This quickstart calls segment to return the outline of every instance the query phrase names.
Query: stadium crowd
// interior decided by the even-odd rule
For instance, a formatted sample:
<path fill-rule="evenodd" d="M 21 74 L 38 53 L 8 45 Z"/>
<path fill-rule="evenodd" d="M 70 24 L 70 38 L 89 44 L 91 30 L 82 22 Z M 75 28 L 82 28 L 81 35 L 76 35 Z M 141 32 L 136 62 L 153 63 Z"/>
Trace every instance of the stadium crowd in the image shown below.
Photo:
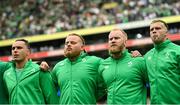
<path fill-rule="evenodd" d="M 17 0 L 14 2 L 8 1 L 2 1 L 0 8 L 0 40 L 8 39 L 18 37 L 41 34 L 51 34 L 56 32 L 60 32 L 70 30 L 93 27 L 107 25 L 129 22 L 139 20 L 153 19 L 153 18 L 169 16 L 176 15 L 180 15 L 180 1 L 176 0 L 167 0 L 169 1 L 161 0 L 140 0 L 136 1 L 132 0 L 25 0 L 27 1 L 21 0 Z M 179 29 L 173 29 L 172 32 L 177 31 L 179 32 Z"/>

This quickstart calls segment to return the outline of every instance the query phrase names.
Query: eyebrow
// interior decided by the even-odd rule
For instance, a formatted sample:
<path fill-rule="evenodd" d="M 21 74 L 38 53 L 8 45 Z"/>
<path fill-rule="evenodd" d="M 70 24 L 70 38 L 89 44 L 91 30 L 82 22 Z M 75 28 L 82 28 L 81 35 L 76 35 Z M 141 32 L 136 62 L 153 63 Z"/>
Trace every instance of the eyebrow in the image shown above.
<path fill-rule="evenodd" d="M 157 29 L 161 29 L 161 27 L 158 26 L 150 28 L 150 30 Z"/>
<path fill-rule="evenodd" d="M 20 49 L 24 47 L 21 46 L 15 46 L 10 49 L 14 50 L 15 48 Z"/>

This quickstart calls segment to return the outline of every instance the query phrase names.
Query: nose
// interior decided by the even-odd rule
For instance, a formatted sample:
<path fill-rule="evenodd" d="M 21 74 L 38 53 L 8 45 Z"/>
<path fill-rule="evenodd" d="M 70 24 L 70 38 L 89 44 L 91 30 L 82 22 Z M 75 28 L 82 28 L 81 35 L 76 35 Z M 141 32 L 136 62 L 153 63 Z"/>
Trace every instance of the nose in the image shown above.
<path fill-rule="evenodd" d="M 151 30 L 152 33 L 156 33 L 156 29 L 154 28 L 152 29 Z"/>
<path fill-rule="evenodd" d="M 15 53 L 17 53 L 18 50 L 15 46 L 13 49 L 12 47 L 12 52 Z"/>
<path fill-rule="evenodd" d="M 151 31 L 154 33 L 156 33 L 156 30 Z"/>
<path fill-rule="evenodd" d="M 71 43 L 69 42 L 65 45 L 68 47 L 72 46 L 71 45 Z"/>
<path fill-rule="evenodd" d="M 116 39 L 114 38 L 112 38 L 111 42 L 114 43 L 115 43 Z"/>
<path fill-rule="evenodd" d="M 72 43 L 68 43 L 67 46 L 70 46 L 71 44 Z"/>
<path fill-rule="evenodd" d="M 17 53 L 18 51 L 17 50 L 13 50 L 13 53 Z"/>

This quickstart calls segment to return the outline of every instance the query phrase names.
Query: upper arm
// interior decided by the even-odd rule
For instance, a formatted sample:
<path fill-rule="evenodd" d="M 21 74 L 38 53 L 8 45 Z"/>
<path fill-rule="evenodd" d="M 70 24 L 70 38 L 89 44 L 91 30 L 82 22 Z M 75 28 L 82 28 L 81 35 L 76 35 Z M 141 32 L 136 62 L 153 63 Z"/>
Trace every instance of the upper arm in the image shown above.
<path fill-rule="evenodd" d="M 180 46 L 179 49 L 177 53 L 178 53 L 177 56 L 177 61 L 179 70 L 180 68 Z"/>
<path fill-rule="evenodd" d="M 107 94 L 106 89 L 106 85 L 102 76 L 102 72 L 101 68 L 102 70 L 102 65 L 101 65 L 103 60 L 102 59 L 98 69 L 98 75 L 97 88 L 97 99 L 99 100 L 100 99 Z"/>
<path fill-rule="evenodd" d="M 55 84 L 58 84 L 58 80 L 56 75 L 57 69 L 57 67 L 55 66 L 52 71 L 50 71 L 52 79 Z"/>
<path fill-rule="evenodd" d="M 51 76 L 49 72 L 46 72 L 40 71 L 40 85 L 45 99 L 47 104 L 57 104 L 58 102 L 57 90 L 54 84 Z"/>
<path fill-rule="evenodd" d="M 149 79 L 148 80 L 147 68 L 146 63 L 144 58 L 142 59 L 141 60 L 139 66 L 140 66 L 141 74 L 142 78 L 144 83 L 148 83 Z"/>

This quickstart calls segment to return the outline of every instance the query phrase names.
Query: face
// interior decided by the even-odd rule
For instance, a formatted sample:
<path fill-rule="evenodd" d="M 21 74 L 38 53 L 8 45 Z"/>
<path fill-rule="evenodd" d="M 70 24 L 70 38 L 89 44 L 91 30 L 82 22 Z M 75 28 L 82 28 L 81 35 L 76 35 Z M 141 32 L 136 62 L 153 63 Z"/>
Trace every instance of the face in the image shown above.
<path fill-rule="evenodd" d="M 30 51 L 27 47 L 25 43 L 26 42 L 21 41 L 17 41 L 13 43 L 12 48 L 12 57 L 14 61 L 18 62 L 22 62 L 26 60 L 28 60 L 28 56 L 30 55 Z"/>
<path fill-rule="evenodd" d="M 66 57 L 70 58 L 74 58 L 80 55 L 81 51 L 83 51 L 83 45 L 81 39 L 77 36 L 68 36 L 65 41 L 64 53 Z"/>
<path fill-rule="evenodd" d="M 154 22 L 156 23 L 152 23 L 150 26 L 150 36 L 152 40 L 155 44 L 158 44 L 164 42 L 166 39 L 167 29 L 163 23 L 159 22 Z"/>
<path fill-rule="evenodd" d="M 108 44 L 108 48 L 110 53 L 113 54 L 119 53 L 122 52 L 125 47 L 126 41 L 126 39 L 123 33 L 119 30 L 115 31 L 111 31 L 109 35 Z"/>

